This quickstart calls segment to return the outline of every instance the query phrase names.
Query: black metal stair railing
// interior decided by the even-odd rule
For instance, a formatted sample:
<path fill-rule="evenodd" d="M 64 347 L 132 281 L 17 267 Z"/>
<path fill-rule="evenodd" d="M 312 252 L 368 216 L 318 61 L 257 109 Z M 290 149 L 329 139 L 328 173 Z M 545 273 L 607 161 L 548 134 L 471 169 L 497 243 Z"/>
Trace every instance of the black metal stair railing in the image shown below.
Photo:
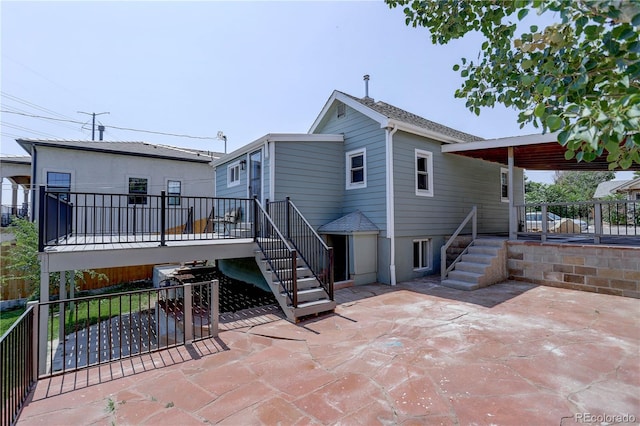
<path fill-rule="evenodd" d="M 333 249 L 327 245 L 308 222 L 288 196 L 284 201 L 267 202 L 268 211 L 274 222 L 282 231 L 286 239 L 290 242 L 307 265 L 315 277 L 327 293 L 331 301 L 334 300 L 333 291 Z"/>
<path fill-rule="evenodd" d="M 263 206 L 256 199 L 254 203 L 254 239 L 261 251 L 272 272 L 294 308 L 298 307 L 297 294 L 297 258 L 298 254 L 296 249 L 292 248 Z"/>

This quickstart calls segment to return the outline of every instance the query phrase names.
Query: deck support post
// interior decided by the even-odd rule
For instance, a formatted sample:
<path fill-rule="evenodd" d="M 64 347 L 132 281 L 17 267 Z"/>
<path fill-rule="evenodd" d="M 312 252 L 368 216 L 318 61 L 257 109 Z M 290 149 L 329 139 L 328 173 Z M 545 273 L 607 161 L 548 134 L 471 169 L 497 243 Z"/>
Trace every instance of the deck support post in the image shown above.
<path fill-rule="evenodd" d="M 219 311 L 220 313 L 219 305 L 219 280 L 213 280 L 210 285 L 210 310 L 211 320 L 210 324 L 211 328 L 211 337 L 217 337 L 219 332 Z"/>
<path fill-rule="evenodd" d="M 40 296 L 39 319 L 39 328 L 38 332 L 39 340 L 39 374 L 43 374 L 46 373 L 47 362 L 48 342 L 47 329 L 48 331 L 48 316 L 49 306 L 47 303 L 49 300 L 49 287 L 50 281 L 48 262 L 48 256 L 44 253 L 40 253 L 41 272 L 40 275 Z"/>

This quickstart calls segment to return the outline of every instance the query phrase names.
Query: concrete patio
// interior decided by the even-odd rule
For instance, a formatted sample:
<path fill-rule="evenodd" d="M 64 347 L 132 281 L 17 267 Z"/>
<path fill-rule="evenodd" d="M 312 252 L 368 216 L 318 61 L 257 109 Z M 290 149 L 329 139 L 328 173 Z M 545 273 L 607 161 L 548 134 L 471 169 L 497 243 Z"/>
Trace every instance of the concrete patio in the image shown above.
<path fill-rule="evenodd" d="M 218 338 L 40 381 L 19 419 L 19 424 L 82 425 L 164 424 L 293 425 L 343 424 L 348 425 L 439 425 L 506 425 L 637 424 L 640 420 L 640 300 L 511 282 L 469 292 L 440 287 L 438 278 L 427 278 L 395 286 L 370 285 L 337 290 L 337 313 L 293 325 L 272 309 L 227 319 Z"/>

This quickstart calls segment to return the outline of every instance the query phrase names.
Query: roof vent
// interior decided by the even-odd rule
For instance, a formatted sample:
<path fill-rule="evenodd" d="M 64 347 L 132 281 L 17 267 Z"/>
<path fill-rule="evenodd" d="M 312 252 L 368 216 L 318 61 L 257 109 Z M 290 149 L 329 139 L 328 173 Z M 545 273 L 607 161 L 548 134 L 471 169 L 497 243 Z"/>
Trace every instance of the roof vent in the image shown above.
<path fill-rule="evenodd" d="M 369 82 L 370 76 L 367 74 L 363 76 L 363 79 L 365 83 L 365 99 L 372 99 L 370 98 L 369 97 Z"/>

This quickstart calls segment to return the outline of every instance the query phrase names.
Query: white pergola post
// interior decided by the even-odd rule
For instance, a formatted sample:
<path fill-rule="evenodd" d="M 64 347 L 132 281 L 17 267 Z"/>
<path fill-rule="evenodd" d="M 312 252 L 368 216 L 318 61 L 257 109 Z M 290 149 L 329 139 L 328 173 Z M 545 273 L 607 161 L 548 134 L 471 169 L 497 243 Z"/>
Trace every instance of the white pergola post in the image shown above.
<path fill-rule="evenodd" d="M 517 240 L 517 215 L 514 206 L 514 150 L 513 146 L 508 146 L 508 193 L 509 225 L 509 240 Z"/>

